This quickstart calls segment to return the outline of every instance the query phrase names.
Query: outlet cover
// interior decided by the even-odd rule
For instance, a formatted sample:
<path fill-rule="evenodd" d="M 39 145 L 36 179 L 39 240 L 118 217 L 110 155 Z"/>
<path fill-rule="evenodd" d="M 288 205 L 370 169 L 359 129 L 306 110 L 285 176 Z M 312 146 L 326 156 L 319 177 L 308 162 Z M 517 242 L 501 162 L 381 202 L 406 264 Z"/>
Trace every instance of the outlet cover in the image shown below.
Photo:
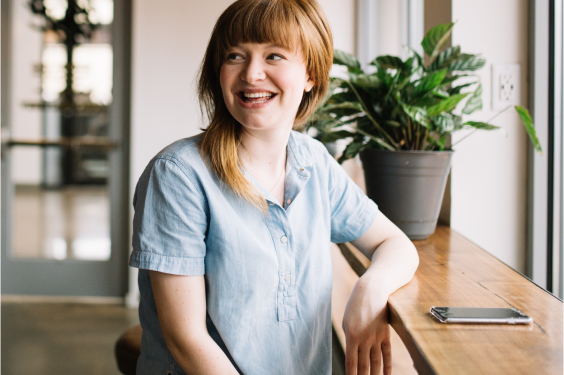
<path fill-rule="evenodd" d="M 520 64 L 492 64 L 492 110 L 502 110 L 511 105 L 519 105 L 520 103 L 521 86 L 520 73 Z"/>

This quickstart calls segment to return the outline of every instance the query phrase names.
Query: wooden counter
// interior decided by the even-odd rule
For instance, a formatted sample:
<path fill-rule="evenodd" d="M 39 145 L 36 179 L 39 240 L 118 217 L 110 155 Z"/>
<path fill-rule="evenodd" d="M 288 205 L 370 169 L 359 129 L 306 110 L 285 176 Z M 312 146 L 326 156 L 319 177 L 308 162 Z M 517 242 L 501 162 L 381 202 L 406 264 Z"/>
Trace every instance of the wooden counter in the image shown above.
<path fill-rule="evenodd" d="M 420 258 L 420 264 L 413 280 L 390 296 L 389 305 L 390 323 L 405 345 L 419 374 L 563 374 L 563 305 L 561 301 L 500 261 L 447 227 L 439 226 L 436 232 L 429 239 L 415 242 Z M 442 324 L 430 317 L 429 310 L 432 305 L 439 306 L 484 307 L 515 307 L 534 319 L 533 325 L 484 325 Z M 350 245 L 340 244 L 339 248 L 355 272 L 361 275 L 369 264 L 368 259 Z M 342 344 L 344 338 L 339 320 L 343 318 L 338 305 L 334 309 L 334 326 Z M 334 263 L 339 261 L 333 254 Z"/>

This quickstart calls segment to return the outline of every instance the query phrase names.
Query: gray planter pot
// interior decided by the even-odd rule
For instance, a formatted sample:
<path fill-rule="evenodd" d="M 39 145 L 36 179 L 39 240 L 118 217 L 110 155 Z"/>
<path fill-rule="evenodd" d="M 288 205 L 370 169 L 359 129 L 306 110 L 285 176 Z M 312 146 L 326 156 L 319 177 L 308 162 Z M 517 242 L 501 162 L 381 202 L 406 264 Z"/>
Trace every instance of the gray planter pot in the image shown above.
<path fill-rule="evenodd" d="M 405 233 L 413 240 L 425 239 L 435 231 L 448 174 L 450 168 L 453 151 L 386 151 L 367 149 L 360 154 L 365 176 L 367 195 L 378 204 L 380 210 Z"/>

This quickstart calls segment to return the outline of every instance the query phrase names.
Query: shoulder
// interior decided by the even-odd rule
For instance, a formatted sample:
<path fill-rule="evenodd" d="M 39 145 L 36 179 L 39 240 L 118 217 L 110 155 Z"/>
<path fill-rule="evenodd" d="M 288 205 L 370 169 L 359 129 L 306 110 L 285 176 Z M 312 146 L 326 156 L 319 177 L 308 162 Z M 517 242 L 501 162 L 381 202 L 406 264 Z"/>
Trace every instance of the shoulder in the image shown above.
<path fill-rule="evenodd" d="M 202 137 L 203 133 L 191 137 L 178 140 L 169 145 L 160 151 L 151 161 L 161 160 L 173 162 L 177 164 L 183 169 L 190 169 L 200 164 L 204 163 L 200 152 L 199 143 Z"/>
<path fill-rule="evenodd" d="M 203 133 L 191 137 L 178 140 L 167 146 L 151 159 L 145 170 L 144 174 L 155 172 L 155 169 L 159 170 L 175 171 L 183 174 L 191 180 L 197 180 L 199 175 L 203 173 L 208 173 L 208 170 L 202 157 L 200 152 L 199 143 Z"/>

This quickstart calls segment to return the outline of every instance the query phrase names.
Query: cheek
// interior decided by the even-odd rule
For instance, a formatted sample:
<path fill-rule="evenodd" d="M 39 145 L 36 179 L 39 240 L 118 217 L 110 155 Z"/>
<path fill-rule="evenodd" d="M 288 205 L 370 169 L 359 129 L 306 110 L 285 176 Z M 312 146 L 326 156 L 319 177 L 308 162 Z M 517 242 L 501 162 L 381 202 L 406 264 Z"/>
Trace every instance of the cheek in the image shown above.
<path fill-rule="evenodd" d="M 280 87 L 294 99 L 292 100 L 300 102 L 305 88 L 305 73 L 301 70 L 296 69 L 282 73 L 277 77 Z"/>
<path fill-rule="evenodd" d="M 221 67 L 219 77 L 220 84 L 222 91 L 224 99 L 228 99 L 226 98 L 230 96 L 232 84 L 233 78 L 233 72 L 231 68 L 224 65 L 224 66 Z"/>

